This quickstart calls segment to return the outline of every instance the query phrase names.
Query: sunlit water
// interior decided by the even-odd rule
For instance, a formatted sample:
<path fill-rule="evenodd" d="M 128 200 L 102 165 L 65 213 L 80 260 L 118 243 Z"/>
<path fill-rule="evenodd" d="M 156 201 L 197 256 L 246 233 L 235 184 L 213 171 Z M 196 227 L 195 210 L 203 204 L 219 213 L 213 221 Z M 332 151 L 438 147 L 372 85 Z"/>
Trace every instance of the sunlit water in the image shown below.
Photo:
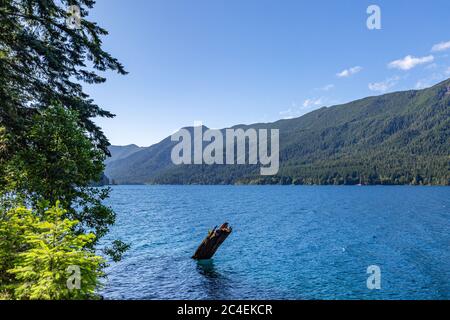
<path fill-rule="evenodd" d="M 117 211 L 117 223 L 107 238 L 112 239 L 119 238 L 131 244 L 131 248 L 120 263 L 112 264 L 108 271 L 108 279 L 102 293 L 106 299 L 371 299 L 450 299 L 450 187 L 399 187 L 259 186 L 115 186 L 108 202 Z M 210 262 L 199 263 L 190 258 L 208 230 L 227 220 L 234 230 Z M 369 265 L 378 265 L 381 269 L 381 290 L 368 290 L 366 282 L 369 276 L 366 272 Z"/>

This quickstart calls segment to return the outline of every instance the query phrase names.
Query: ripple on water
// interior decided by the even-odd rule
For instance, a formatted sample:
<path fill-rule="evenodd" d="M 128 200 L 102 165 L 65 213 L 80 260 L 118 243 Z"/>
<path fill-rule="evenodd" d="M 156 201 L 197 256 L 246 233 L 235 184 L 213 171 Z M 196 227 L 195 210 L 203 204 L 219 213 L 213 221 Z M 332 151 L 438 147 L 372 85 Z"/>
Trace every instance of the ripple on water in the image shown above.
<path fill-rule="evenodd" d="M 132 245 L 122 262 L 109 266 L 107 280 L 101 293 L 108 299 L 375 299 L 450 299 L 450 250 L 450 187 L 342 187 L 270 186 L 114 186 L 109 203 L 117 213 L 117 223 L 104 241 L 119 238 Z M 189 258 L 208 230 L 225 221 L 230 222 L 234 230 L 212 261 L 200 263 Z M 382 289 L 377 291 L 368 290 L 366 268 L 373 264 L 380 266 L 382 273 Z"/>

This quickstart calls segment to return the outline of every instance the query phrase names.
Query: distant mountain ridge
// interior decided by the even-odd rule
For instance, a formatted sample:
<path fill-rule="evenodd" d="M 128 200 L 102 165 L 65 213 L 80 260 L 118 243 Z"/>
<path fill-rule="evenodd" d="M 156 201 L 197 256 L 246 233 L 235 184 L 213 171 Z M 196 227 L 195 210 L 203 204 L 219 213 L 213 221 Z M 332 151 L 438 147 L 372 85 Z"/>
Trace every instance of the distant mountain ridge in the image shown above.
<path fill-rule="evenodd" d="M 106 165 L 115 161 L 126 158 L 134 153 L 146 148 L 140 147 L 134 144 L 129 144 L 131 145 L 121 146 L 110 146 L 109 149 L 111 156 L 106 159 L 105 162 Z"/>
<path fill-rule="evenodd" d="M 276 128 L 280 130 L 280 170 L 276 176 L 259 176 L 259 166 L 251 165 L 186 165 L 176 166 L 171 162 L 170 153 L 176 142 L 172 142 L 169 137 L 150 147 L 142 148 L 133 145 L 123 147 L 111 146 L 112 157 L 106 161 L 106 176 L 120 184 L 334 184 L 405 184 L 450 185 L 450 79 L 429 88 L 391 93 L 379 96 L 369 97 L 345 104 L 329 107 L 324 107 L 297 118 L 261 124 L 239 125 L 232 128 Z"/>

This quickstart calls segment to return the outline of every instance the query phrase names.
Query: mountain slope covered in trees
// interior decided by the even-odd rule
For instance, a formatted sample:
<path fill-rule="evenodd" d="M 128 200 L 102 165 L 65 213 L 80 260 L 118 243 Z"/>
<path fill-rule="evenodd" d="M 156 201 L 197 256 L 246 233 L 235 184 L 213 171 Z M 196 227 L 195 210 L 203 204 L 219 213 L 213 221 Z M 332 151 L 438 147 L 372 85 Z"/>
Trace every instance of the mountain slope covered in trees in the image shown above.
<path fill-rule="evenodd" d="M 143 147 L 140 147 L 134 144 L 130 144 L 132 145 L 122 146 L 110 146 L 109 148 L 110 156 L 105 160 L 105 164 L 108 165 L 108 164 L 118 160 L 123 159 L 128 157 L 134 153 L 144 149 Z"/>
<path fill-rule="evenodd" d="M 426 89 L 391 93 L 362 99 L 345 104 L 316 110 L 298 118 L 278 121 L 273 123 L 234 126 L 234 128 L 275 128 L 280 130 L 280 170 L 276 176 L 259 176 L 259 165 L 173 165 L 170 158 L 171 149 L 175 144 L 169 137 L 150 147 L 140 149 L 126 157 L 108 163 L 106 174 L 118 183 L 205 184 L 344 184 L 417 184 L 450 185 L 450 79 Z"/>

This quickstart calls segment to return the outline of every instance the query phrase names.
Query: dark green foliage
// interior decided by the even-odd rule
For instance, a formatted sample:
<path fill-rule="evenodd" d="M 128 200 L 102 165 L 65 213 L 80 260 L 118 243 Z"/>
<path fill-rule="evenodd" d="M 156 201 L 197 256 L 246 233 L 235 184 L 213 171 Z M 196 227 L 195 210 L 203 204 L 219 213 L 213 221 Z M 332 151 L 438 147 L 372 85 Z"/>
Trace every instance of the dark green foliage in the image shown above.
<path fill-rule="evenodd" d="M 450 79 L 428 89 L 393 93 L 375 97 L 370 97 L 342 105 L 319 109 L 296 119 L 281 120 L 274 123 L 237 126 L 244 128 L 274 128 L 280 130 L 280 170 L 277 176 L 259 176 L 259 166 L 233 165 L 190 165 L 174 166 L 170 159 L 170 152 L 175 143 L 168 138 L 155 145 L 108 164 L 106 171 L 108 176 L 119 183 L 205 184 L 333 184 L 337 185 L 368 184 L 405 184 L 450 185 Z"/>
<path fill-rule="evenodd" d="M 42 214 L 52 205 L 58 201 L 66 211 L 65 217 L 81 222 L 77 225 L 77 233 L 95 232 L 96 239 L 89 244 L 92 248 L 115 221 L 115 213 L 102 203 L 109 193 L 108 188 L 96 188 L 92 185 L 101 179 L 109 144 L 102 131 L 92 120 L 96 117 L 113 117 L 111 113 L 97 106 L 83 90 L 83 83 L 94 84 L 105 82 L 105 78 L 97 73 L 112 70 L 125 75 L 124 67 L 108 53 L 103 50 L 101 37 L 107 34 L 106 30 L 87 20 L 88 11 L 96 1 L 88 0 L 0 0 L 0 205 L 10 208 L 20 205 L 33 208 L 33 212 Z M 71 30 L 66 24 L 67 12 L 69 5 L 78 5 L 81 10 L 81 28 Z"/>
<path fill-rule="evenodd" d="M 38 1 L 34 0 L 0 0 L 0 127 L 4 127 L 12 136 L 10 149 L 13 153 L 27 142 L 22 139 L 21 133 L 23 129 L 31 120 L 37 109 L 43 109 L 56 104 L 76 111 L 79 116 L 78 123 L 88 131 L 90 139 L 107 154 L 108 141 L 98 126 L 91 119 L 95 117 L 112 117 L 113 115 L 96 105 L 83 90 L 80 82 L 93 83 L 102 83 L 106 79 L 96 73 L 95 70 L 104 71 L 110 69 L 125 75 L 123 67 L 119 62 L 101 48 L 101 37 L 108 32 L 95 23 L 86 20 L 87 10 L 94 5 L 95 1 L 85 0 Z M 68 5 L 77 5 L 81 8 L 82 22 L 81 29 L 69 29 L 66 23 Z"/>
<path fill-rule="evenodd" d="M 91 186 L 91 182 L 99 180 L 104 167 L 103 162 L 105 158 L 104 152 L 95 147 L 87 137 L 85 130 L 77 124 L 78 115 L 73 111 L 68 111 L 61 107 L 53 107 L 41 112 L 33 116 L 33 125 L 22 132 L 23 137 L 28 141 L 28 147 L 17 151 L 6 165 L 5 175 L 6 183 L 2 193 L 15 194 L 16 199 L 24 203 L 28 203 L 35 207 L 41 206 L 46 203 L 50 205 L 60 201 L 62 207 L 67 209 L 71 218 L 79 220 L 85 229 L 94 229 L 99 239 L 107 232 L 109 225 L 114 223 L 115 215 L 111 209 L 101 203 L 108 195 L 109 190 L 105 188 L 96 188 Z"/>
<path fill-rule="evenodd" d="M 130 247 L 130 245 L 118 240 L 114 240 L 112 243 L 111 247 L 106 247 L 108 248 L 103 249 L 103 253 L 104 253 L 109 256 L 112 260 L 112 261 L 117 262 L 121 260 L 123 255 Z"/>

